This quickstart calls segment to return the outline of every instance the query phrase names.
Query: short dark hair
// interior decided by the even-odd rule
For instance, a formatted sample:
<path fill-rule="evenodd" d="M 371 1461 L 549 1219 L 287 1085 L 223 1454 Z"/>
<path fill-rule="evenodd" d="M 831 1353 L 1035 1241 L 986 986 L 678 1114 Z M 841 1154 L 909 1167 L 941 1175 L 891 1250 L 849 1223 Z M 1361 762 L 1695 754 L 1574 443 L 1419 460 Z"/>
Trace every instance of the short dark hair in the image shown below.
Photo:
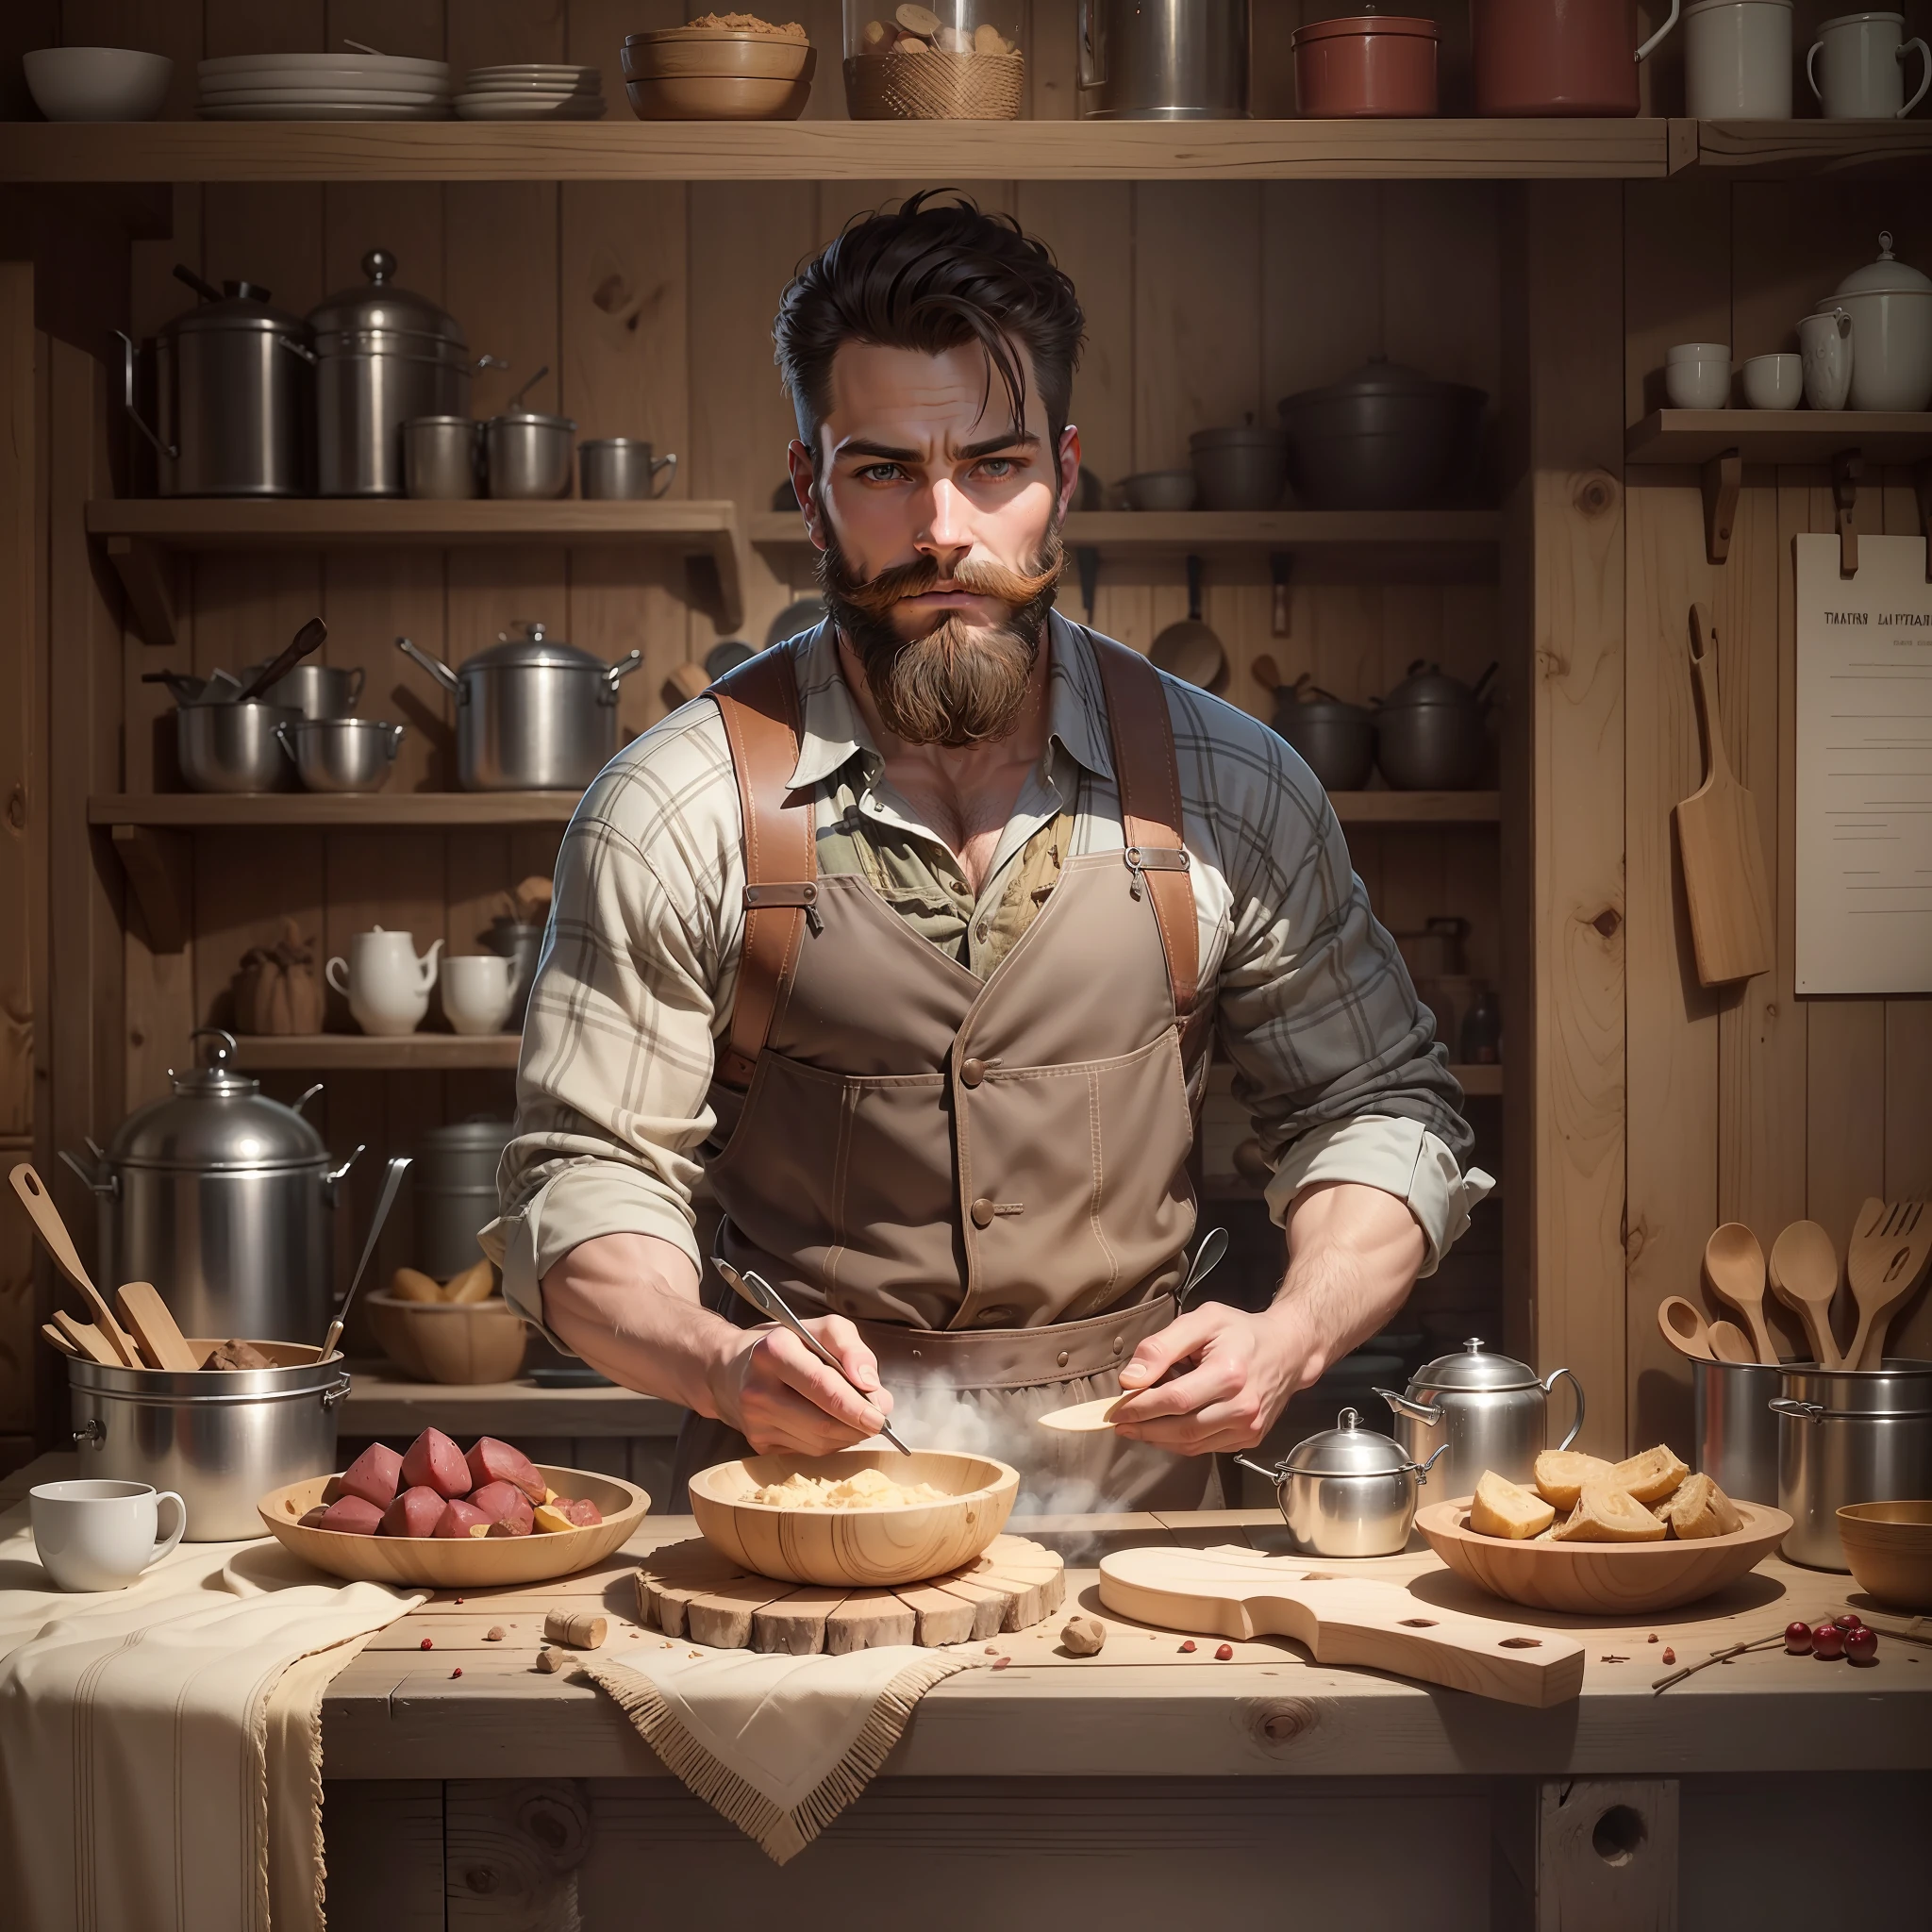
<path fill-rule="evenodd" d="M 1026 236 L 1011 217 L 984 213 L 972 199 L 949 191 L 924 191 L 891 208 L 855 218 L 827 247 L 802 266 L 785 291 L 774 329 L 777 362 L 794 405 L 801 439 L 817 458 L 816 434 L 829 405 L 830 370 L 837 349 L 847 340 L 936 355 L 976 341 L 988 359 L 988 399 L 995 374 L 1005 391 L 1016 427 L 1024 421 L 1026 373 L 1012 344 L 1027 350 L 1056 447 L 1068 420 L 1073 378 L 1084 336 L 1084 316 L 1073 283 L 1043 242 Z"/>

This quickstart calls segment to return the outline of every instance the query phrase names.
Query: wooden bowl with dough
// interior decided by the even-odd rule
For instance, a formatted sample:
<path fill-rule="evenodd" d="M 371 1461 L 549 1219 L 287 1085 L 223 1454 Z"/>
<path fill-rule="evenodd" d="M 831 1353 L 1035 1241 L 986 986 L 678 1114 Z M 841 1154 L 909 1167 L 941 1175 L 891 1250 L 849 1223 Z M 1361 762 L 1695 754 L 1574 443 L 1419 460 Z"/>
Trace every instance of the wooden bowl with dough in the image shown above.
<path fill-rule="evenodd" d="M 707 1541 L 755 1574 L 805 1584 L 882 1587 L 916 1582 L 952 1571 L 978 1557 L 1004 1528 L 1017 1494 L 1018 1474 L 1011 1466 L 989 1457 L 955 1452 L 917 1452 L 908 1457 L 888 1447 L 853 1449 L 824 1457 L 768 1455 L 714 1465 L 690 1479 L 691 1508 Z M 756 1504 L 746 1500 L 755 1489 L 799 1474 L 838 1479 L 863 1468 L 874 1468 L 897 1482 L 928 1484 L 945 1493 L 944 1502 L 858 1508 L 805 1508 Z"/>
<path fill-rule="evenodd" d="M 741 77 L 810 82 L 815 74 L 816 51 L 807 42 L 786 38 L 680 27 L 628 36 L 622 54 L 622 70 L 625 79 L 649 80 L 684 77 L 712 78 Z"/>
<path fill-rule="evenodd" d="M 809 80 L 732 75 L 667 75 L 656 78 L 627 79 L 625 88 L 635 116 L 642 121 L 786 121 L 799 119 L 810 95 Z"/>
<path fill-rule="evenodd" d="M 314 1476 L 272 1492 L 258 1500 L 258 1510 L 268 1530 L 287 1548 L 320 1570 L 345 1579 L 442 1589 L 480 1589 L 547 1581 L 581 1571 L 620 1547 L 634 1533 L 650 1507 L 647 1492 L 622 1479 L 567 1468 L 537 1465 L 549 1486 L 563 1497 L 594 1501 L 605 1519 L 601 1524 L 586 1528 L 498 1539 L 451 1539 L 365 1536 L 302 1526 L 298 1518 L 320 1502 L 330 1476 Z"/>
<path fill-rule="evenodd" d="M 1932 1500 L 1897 1500 L 1841 1506 L 1836 1512 L 1840 1541 L 1852 1575 L 1863 1591 L 1890 1607 L 1912 1611 L 1932 1610 Z"/>
<path fill-rule="evenodd" d="M 469 1386 L 507 1383 L 521 1374 L 531 1330 L 500 1296 L 475 1303 L 416 1303 L 374 1291 L 364 1296 L 372 1330 L 386 1354 L 409 1378 L 444 1384 Z"/>
<path fill-rule="evenodd" d="M 1793 1524 L 1790 1515 L 1768 1506 L 1738 1501 L 1745 1526 L 1730 1535 L 1704 1540 L 1617 1544 L 1500 1540 L 1469 1530 L 1466 1521 L 1473 1498 L 1465 1497 L 1424 1507 L 1416 1513 L 1416 1526 L 1450 1568 L 1493 1596 L 1531 1607 L 1626 1619 L 1682 1606 L 1709 1595 L 1749 1572 L 1774 1552 Z"/>

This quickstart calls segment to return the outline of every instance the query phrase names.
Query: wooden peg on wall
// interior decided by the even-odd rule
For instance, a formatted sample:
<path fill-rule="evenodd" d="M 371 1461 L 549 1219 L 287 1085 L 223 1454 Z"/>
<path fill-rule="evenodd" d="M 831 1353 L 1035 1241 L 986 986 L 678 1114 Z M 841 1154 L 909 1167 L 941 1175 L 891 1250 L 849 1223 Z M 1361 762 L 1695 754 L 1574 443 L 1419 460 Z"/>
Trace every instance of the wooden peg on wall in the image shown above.
<path fill-rule="evenodd" d="M 1862 456 L 1857 449 L 1839 452 L 1832 459 L 1832 487 L 1836 516 L 1836 525 L 1840 541 L 1840 576 L 1855 576 L 1858 568 L 1857 532 L 1856 522 L 1857 489 L 1862 475 Z"/>
<path fill-rule="evenodd" d="M 1713 565 L 1726 562 L 1741 481 L 1741 456 L 1735 448 L 1716 455 L 1702 466 L 1702 489 L 1706 516 L 1707 558 Z"/>
<path fill-rule="evenodd" d="M 1271 625 L 1272 635 L 1277 639 L 1291 636 L 1291 556 L 1287 551 L 1271 552 L 1270 562 L 1273 591 Z"/>

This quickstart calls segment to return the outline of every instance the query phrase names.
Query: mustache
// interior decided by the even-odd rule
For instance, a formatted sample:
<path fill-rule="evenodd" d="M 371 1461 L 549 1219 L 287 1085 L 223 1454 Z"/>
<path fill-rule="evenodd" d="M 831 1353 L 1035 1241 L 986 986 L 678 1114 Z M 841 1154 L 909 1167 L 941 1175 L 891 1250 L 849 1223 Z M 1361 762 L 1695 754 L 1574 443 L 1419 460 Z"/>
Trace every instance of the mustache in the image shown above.
<path fill-rule="evenodd" d="M 1064 569 L 1063 547 L 1058 527 L 1047 534 L 1038 563 L 1031 571 L 1015 570 L 995 560 L 968 558 L 943 575 L 935 559 L 923 556 L 904 564 L 889 566 L 868 579 L 855 579 L 841 570 L 837 590 L 845 602 L 870 616 L 883 616 L 901 601 L 935 591 L 944 575 L 949 586 L 965 593 L 1001 601 L 1017 609 L 1032 604 L 1057 587 Z"/>

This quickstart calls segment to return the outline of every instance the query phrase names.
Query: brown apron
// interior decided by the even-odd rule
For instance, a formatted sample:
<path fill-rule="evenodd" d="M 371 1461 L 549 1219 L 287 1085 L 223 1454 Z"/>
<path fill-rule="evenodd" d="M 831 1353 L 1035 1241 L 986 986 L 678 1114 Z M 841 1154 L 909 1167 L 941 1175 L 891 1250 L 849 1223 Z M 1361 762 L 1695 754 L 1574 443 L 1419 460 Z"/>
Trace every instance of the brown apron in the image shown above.
<path fill-rule="evenodd" d="M 745 810 L 746 935 L 731 1028 L 719 1061 L 720 1142 L 707 1173 L 724 1212 L 719 1246 L 735 1268 L 758 1270 L 804 1315 L 837 1311 L 858 1323 L 896 1401 L 895 1421 L 913 1446 L 976 1448 L 1021 1468 L 1024 1507 L 1055 1512 L 1200 1505 L 1213 1464 L 1102 1435 L 1061 1436 L 1032 1425 L 1048 1409 L 1118 1391 L 1118 1367 L 1169 1318 L 1195 1209 L 1186 1167 L 1194 1131 L 1188 1074 L 1208 1029 L 1195 1003 L 1196 936 L 1166 701 L 1151 666 L 1123 647 L 1097 638 L 1124 809 L 1125 850 L 1075 856 L 1023 937 L 983 982 L 908 926 L 859 874 L 817 874 L 810 798 L 786 792 L 798 748 L 795 666 L 791 649 L 766 652 L 717 687 Z M 695 1468 L 749 1452 L 727 1424 L 691 1416 L 680 1439 L 675 1491 Z M 711 1305 L 751 1326 L 758 1317 L 719 1289 Z"/>

